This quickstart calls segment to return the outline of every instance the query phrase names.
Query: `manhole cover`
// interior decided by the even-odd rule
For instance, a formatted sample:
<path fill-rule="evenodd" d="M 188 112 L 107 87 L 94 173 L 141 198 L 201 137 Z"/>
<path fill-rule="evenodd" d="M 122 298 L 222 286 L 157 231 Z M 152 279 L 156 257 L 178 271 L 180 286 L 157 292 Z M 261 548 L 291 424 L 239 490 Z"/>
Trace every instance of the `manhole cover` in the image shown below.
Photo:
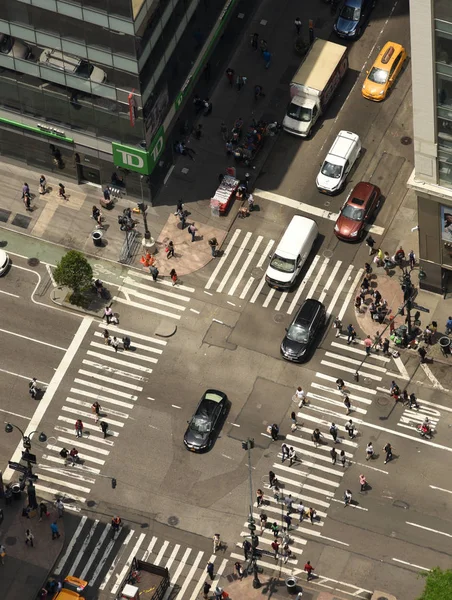
<path fill-rule="evenodd" d="M 0 221 L 3 222 L 7 222 L 12 212 L 4 209 L 0 209 Z"/>
<path fill-rule="evenodd" d="M 325 258 L 329 258 L 333 255 L 333 251 L 328 249 L 327 249 L 323 251 L 323 255 Z"/>
<path fill-rule="evenodd" d="M 273 319 L 275 322 L 276 323 L 281 323 L 284 319 L 284 315 L 281 313 L 275 313 L 273 317 Z"/>
<path fill-rule="evenodd" d="M 325 207 L 329 207 L 330 205 L 330 201 L 326 201 L 324 204 Z"/>
<path fill-rule="evenodd" d="M 379 397 L 377 400 L 377 404 L 380 406 L 385 407 L 389 404 L 389 399 L 386 397 Z"/>
<path fill-rule="evenodd" d="M 172 516 L 168 518 L 168 524 L 172 526 L 176 526 L 179 524 L 179 520 L 176 516 Z"/>
<path fill-rule="evenodd" d="M 403 136 L 400 141 L 401 141 L 402 145 L 410 145 L 412 142 L 412 138 L 408 136 Z"/>
<path fill-rule="evenodd" d="M 32 267 L 36 267 L 40 264 L 40 260 L 36 258 L 29 258 L 27 262 L 28 265 Z"/>
<path fill-rule="evenodd" d="M 88 500 L 86 503 L 87 507 L 93 508 L 92 507 L 96 506 L 96 502 L 93 500 Z"/>

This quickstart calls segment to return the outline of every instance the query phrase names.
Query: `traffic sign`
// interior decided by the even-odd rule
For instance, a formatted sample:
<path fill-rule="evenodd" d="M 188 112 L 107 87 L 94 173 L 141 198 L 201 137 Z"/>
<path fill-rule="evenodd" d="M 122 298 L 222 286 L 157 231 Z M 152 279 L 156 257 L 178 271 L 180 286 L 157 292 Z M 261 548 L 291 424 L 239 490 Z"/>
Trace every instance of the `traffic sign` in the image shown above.
<path fill-rule="evenodd" d="M 28 467 L 19 463 L 11 461 L 8 461 L 8 465 L 12 470 L 20 472 L 24 474 L 28 473 L 29 470 Z"/>
<path fill-rule="evenodd" d="M 412 305 L 412 307 L 422 312 L 430 313 L 430 309 L 426 308 L 421 306 L 416 303 L 413 302 Z"/>
<path fill-rule="evenodd" d="M 37 460 L 36 459 L 36 455 L 32 454 L 27 451 L 23 451 L 22 454 L 22 460 L 23 460 L 30 463 L 36 464 Z"/>

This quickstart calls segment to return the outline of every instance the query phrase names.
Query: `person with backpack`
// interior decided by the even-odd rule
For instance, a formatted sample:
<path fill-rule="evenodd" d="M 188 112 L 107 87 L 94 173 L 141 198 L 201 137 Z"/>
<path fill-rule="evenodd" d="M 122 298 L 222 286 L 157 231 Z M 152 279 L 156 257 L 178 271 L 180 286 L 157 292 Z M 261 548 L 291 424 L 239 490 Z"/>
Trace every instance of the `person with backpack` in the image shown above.
<path fill-rule="evenodd" d="M 332 436 L 334 443 L 340 443 L 340 440 L 336 439 L 338 438 L 338 428 L 335 424 L 334 422 L 333 422 L 330 427 L 329 431 Z"/>

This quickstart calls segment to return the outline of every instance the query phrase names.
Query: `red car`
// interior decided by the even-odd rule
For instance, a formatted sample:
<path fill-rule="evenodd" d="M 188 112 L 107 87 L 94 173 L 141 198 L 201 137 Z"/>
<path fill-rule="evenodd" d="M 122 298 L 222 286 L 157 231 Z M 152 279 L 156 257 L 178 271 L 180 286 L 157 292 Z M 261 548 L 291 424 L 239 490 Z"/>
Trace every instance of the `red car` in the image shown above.
<path fill-rule="evenodd" d="M 365 228 L 378 209 L 381 201 L 381 190 L 376 186 L 367 182 L 360 182 L 352 190 L 345 201 L 342 207 L 334 227 L 334 233 L 340 239 L 346 241 L 360 240 L 365 234 Z"/>

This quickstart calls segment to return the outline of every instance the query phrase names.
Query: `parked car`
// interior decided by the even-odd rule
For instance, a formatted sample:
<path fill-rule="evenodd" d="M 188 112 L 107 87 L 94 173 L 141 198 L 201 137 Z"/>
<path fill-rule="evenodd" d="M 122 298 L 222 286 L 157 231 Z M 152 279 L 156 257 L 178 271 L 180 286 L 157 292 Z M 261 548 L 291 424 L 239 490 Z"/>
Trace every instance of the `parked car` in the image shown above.
<path fill-rule="evenodd" d="M 375 0 L 345 0 L 334 25 L 334 31 L 339 37 L 349 39 L 356 39 L 360 37 L 370 17 L 371 12 L 375 5 Z"/>
<path fill-rule="evenodd" d="M 9 56 L 20 59 L 26 59 L 30 57 L 31 53 L 30 47 L 23 42 L 12 37 L 6 34 L 0 33 L 0 52 Z"/>
<path fill-rule="evenodd" d="M 220 391 L 213 389 L 208 389 L 204 394 L 201 399 L 194 414 L 188 424 L 184 437 L 184 443 L 187 448 L 194 452 L 201 452 L 210 449 L 221 426 L 227 411 L 228 400 L 227 395 Z"/>
<path fill-rule="evenodd" d="M 405 48 L 399 44 L 392 42 L 387 42 L 381 50 L 370 71 L 367 71 L 367 76 L 363 84 L 362 91 L 363 97 L 377 102 L 385 99 L 389 90 L 392 86 L 400 73 L 407 56 Z"/>
<path fill-rule="evenodd" d="M 325 324 L 326 320 L 326 311 L 324 305 L 320 302 L 314 299 L 307 299 L 300 307 L 289 327 L 286 330 L 286 334 L 281 344 L 280 349 L 282 356 L 287 360 L 294 362 L 304 362 L 308 357 L 308 352 L 314 343 Z"/>
<path fill-rule="evenodd" d="M 0 249 L 0 276 L 4 275 L 9 267 L 10 261 L 9 255 L 2 249 Z"/>
<path fill-rule="evenodd" d="M 102 83 L 106 81 L 107 77 L 106 73 L 103 70 L 84 59 L 55 49 L 45 49 L 41 54 L 39 60 L 40 64 L 47 66 L 90 80 L 95 83 Z"/>
<path fill-rule="evenodd" d="M 359 182 L 352 190 L 347 197 L 340 211 L 334 227 L 334 233 L 340 239 L 346 241 L 353 241 L 360 240 L 366 232 L 366 226 L 375 214 L 380 205 L 381 199 L 381 192 L 380 188 L 368 182 Z"/>
<path fill-rule="evenodd" d="M 345 130 L 339 132 L 322 165 L 316 180 L 316 184 L 319 191 L 326 194 L 333 195 L 340 192 L 345 184 L 347 177 L 358 157 L 361 151 L 361 144 L 359 136 L 356 134 Z"/>

